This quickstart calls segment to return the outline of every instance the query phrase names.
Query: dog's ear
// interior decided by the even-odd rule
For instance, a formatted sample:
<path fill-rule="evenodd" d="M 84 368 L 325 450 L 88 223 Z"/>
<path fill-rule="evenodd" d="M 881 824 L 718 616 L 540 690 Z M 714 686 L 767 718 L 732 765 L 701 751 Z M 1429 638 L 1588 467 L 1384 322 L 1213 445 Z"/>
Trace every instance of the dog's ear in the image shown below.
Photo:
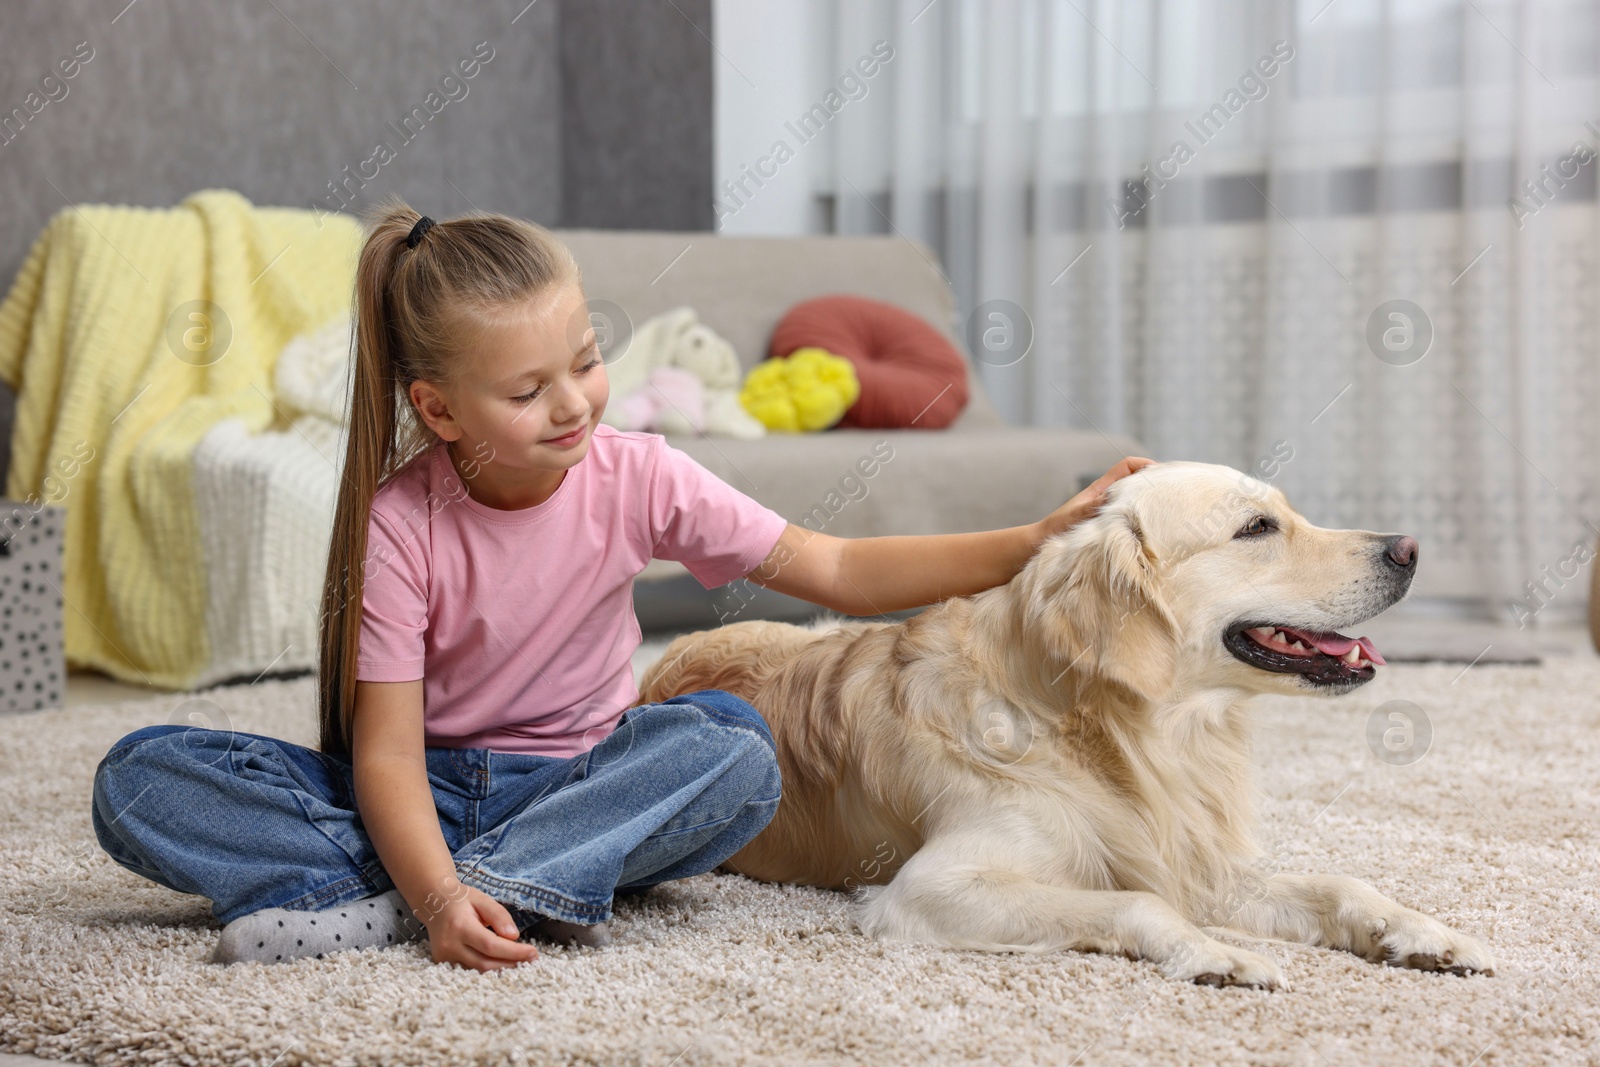
<path fill-rule="evenodd" d="M 1161 595 L 1162 568 L 1147 547 L 1136 516 L 1130 509 L 1108 509 L 1044 543 L 1032 565 L 1036 570 L 1024 594 L 1029 628 L 1040 636 L 1063 669 L 1080 670 L 1112 680 L 1148 701 L 1160 700 L 1171 688 L 1176 672 L 1178 632 L 1176 621 Z"/>

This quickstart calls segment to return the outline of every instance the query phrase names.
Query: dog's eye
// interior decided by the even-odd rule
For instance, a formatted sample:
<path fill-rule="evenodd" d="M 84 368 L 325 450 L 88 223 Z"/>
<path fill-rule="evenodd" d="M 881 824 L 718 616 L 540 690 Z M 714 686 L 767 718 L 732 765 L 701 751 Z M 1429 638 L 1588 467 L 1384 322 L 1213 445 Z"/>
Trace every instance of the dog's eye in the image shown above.
<path fill-rule="evenodd" d="M 1271 519 L 1264 516 L 1256 516 L 1235 534 L 1235 539 L 1261 536 L 1277 529 L 1277 524 Z"/>

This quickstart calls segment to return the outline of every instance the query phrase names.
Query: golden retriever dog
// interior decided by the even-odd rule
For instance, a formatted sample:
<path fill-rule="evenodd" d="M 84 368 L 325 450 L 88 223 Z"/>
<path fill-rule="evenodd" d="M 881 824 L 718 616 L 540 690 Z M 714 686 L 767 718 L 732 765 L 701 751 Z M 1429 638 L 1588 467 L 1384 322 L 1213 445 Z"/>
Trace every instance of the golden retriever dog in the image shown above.
<path fill-rule="evenodd" d="M 1374 962 L 1461 974 L 1493 972 L 1486 946 L 1348 876 L 1275 872 L 1254 839 L 1248 705 L 1257 693 L 1342 695 L 1370 681 L 1383 660 L 1366 639 L 1339 635 L 1403 599 L 1414 576 L 1418 549 L 1412 537 L 1316 527 L 1292 510 L 1280 490 L 1221 466 L 1169 461 L 1115 482 L 1097 515 L 1046 541 L 1009 584 L 934 604 L 903 623 L 828 620 L 810 627 L 752 620 L 679 636 L 641 680 L 643 702 L 710 687 L 734 693 L 760 709 L 776 740 L 784 791 L 772 823 L 721 868 L 761 880 L 855 890 L 852 913 L 866 935 L 976 951 L 1112 951 L 1151 961 L 1172 979 L 1270 989 L 1285 983 L 1274 961 L 1208 936 L 1202 926 L 1347 950 Z"/>

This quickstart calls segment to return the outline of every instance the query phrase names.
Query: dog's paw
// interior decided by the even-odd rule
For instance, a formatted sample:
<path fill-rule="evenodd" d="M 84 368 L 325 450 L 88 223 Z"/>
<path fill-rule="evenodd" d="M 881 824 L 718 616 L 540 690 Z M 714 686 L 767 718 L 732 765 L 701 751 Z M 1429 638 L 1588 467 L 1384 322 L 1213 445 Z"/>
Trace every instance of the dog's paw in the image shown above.
<path fill-rule="evenodd" d="M 1197 984 L 1215 986 L 1239 986 L 1266 990 L 1289 989 L 1289 985 L 1276 964 L 1264 956 L 1211 939 L 1186 945 L 1158 964 L 1164 975 L 1171 979 L 1192 981 Z"/>
<path fill-rule="evenodd" d="M 1476 974 L 1493 976 L 1494 959 L 1489 949 L 1477 939 L 1459 932 L 1420 912 L 1404 909 L 1390 915 L 1370 920 L 1365 931 L 1368 949 L 1365 955 L 1372 962 L 1426 971 L 1446 972 L 1461 976 Z"/>

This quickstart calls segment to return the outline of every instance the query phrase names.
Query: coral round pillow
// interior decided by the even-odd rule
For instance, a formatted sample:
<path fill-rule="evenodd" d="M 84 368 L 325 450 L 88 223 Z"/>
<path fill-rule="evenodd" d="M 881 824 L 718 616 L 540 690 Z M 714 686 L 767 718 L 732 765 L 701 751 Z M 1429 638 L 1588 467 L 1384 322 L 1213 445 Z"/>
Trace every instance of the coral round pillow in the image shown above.
<path fill-rule="evenodd" d="M 829 295 L 802 302 L 789 309 L 775 328 L 769 347 L 769 358 L 783 358 L 801 348 L 816 347 L 851 361 L 855 369 L 861 394 L 836 425 L 851 428 L 945 428 L 955 421 L 968 402 L 966 359 L 944 334 L 919 316 L 889 303 L 850 295 Z"/>

